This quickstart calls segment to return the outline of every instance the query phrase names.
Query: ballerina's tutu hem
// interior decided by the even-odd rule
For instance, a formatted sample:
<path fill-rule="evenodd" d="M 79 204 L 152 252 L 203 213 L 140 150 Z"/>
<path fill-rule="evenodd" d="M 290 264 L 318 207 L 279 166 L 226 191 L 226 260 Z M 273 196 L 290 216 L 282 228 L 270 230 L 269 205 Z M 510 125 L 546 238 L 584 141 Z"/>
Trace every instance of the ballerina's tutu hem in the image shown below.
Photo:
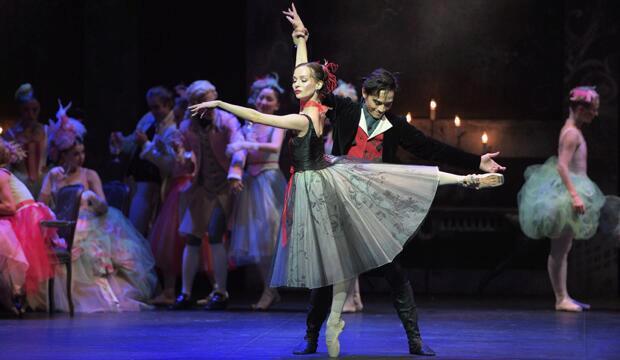
<path fill-rule="evenodd" d="M 438 167 L 399 165 L 370 162 L 344 157 L 327 157 L 328 166 L 322 169 L 295 172 L 292 178 L 283 218 L 272 269 L 271 286 L 318 288 L 353 278 L 362 273 L 390 262 L 402 251 L 404 245 L 418 229 L 428 212 L 439 183 Z"/>
<path fill-rule="evenodd" d="M 529 237 L 533 239 L 548 238 L 556 238 L 568 231 L 572 232 L 575 239 L 589 239 L 595 234 L 599 223 L 600 210 L 604 204 L 605 197 L 596 184 L 585 175 L 570 173 L 570 177 L 580 198 L 584 203 L 586 210 L 585 214 L 578 214 L 573 210 L 571 197 L 560 177 L 557 168 L 557 157 L 553 156 L 543 164 L 529 166 L 524 173 L 526 181 L 518 195 L 519 219 L 522 231 Z"/>

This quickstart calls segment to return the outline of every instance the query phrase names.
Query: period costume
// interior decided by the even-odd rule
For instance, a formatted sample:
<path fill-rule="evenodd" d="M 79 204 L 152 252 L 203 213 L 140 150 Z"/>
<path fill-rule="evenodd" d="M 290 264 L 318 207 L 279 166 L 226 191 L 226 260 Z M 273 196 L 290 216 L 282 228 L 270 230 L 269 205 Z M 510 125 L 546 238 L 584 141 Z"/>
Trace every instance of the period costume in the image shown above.
<path fill-rule="evenodd" d="M 247 150 L 246 167 L 243 179 L 244 183 L 244 189 L 237 198 L 233 212 L 234 225 L 232 229 L 229 255 L 237 265 L 256 264 L 260 263 L 262 259 L 270 259 L 273 254 L 278 234 L 285 193 L 286 181 L 279 167 L 278 163 L 280 152 L 268 152 L 256 150 Z M 271 142 L 275 128 L 256 124 L 248 124 L 243 127 L 241 131 L 246 141 L 265 143 Z"/>

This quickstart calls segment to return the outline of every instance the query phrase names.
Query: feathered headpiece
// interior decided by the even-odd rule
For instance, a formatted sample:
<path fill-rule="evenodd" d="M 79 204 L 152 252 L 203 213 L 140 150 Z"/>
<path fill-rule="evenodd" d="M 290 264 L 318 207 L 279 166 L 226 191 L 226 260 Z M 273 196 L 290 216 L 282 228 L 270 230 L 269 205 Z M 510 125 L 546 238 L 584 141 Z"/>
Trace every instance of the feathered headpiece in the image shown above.
<path fill-rule="evenodd" d="M 338 86 L 334 90 L 332 93 L 335 95 L 351 99 L 354 103 L 358 101 L 358 96 L 355 88 L 353 85 L 342 80 L 338 80 Z"/>
<path fill-rule="evenodd" d="M 279 84 L 279 77 L 277 73 L 273 72 L 261 78 L 256 79 L 251 86 L 250 95 L 247 101 L 249 105 L 254 106 L 259 95 L 262 90 L 266 88 L 272 88 L 280 94 L 284 94 L 284 90 Z"/>
<path fill-rule="evenodd" d="M 71 102 L 64 108 L 59 98 L 59 109 L 56 114 L 57 121 L 49 120 L 48 134 L 49 144 L 49 151 L 50 157 L 53 161 L 57 161 L 59 153 L 70 148 L 76 144 L 76 142 L 82 142 L 83 138 L 86 133 L 86 129 L 82 123 L 75 119 L 71 118 L 67 115 L 67 110 L 71 107 L 72 103 Z"/>
<path fill-rule="evenodd" d="M 574 88 L 570 91 L 569 100 L 572 102 L 581 102 L 594 105 L 598 105 L 599 101 L 599 95 L 596 91 L 596 88 L 592 86 L 581 86 Z"/>
<path fill-rule="evenodd" d="M 0 138 L 0 162 L 7 162 L 8 164 L 12 164 L 18 162 L 22 160 L 26 157 L 26 153 L 23 149 L 21 145 L 15 142 L 5 140 L 2 138 Z"/>

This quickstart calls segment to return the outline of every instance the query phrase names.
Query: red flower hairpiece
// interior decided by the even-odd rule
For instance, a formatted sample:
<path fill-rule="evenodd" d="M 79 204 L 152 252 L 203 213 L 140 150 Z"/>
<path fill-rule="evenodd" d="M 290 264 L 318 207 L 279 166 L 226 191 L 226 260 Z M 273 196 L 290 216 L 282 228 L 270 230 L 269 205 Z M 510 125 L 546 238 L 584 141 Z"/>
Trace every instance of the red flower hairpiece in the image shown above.
<path fill-rule="evenodd" d="M 339 66 L 338 64 L 328 62 L 327 60 L 324 60 L 325 62 L 322 66 L 324 72 L 326 73 L 327 77 L 325 81 L 325 85 L 328 93 L 334 92 L 333 91 L 338 85 L 337 79 L 334 73 L 336 72 Z"/>

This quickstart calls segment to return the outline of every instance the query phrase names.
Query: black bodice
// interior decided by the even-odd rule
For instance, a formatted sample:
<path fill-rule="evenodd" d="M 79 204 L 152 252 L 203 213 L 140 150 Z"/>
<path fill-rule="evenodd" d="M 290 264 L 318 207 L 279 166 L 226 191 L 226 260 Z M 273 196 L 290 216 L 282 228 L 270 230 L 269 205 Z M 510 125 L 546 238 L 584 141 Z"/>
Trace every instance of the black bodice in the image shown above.
<path fill-rule="evenodd" d="M 307 133 L 302 137 L 295 136 L 290 138 L 289 145 L 289 149 L 292 159 L 292 164 L 295 172 L 309 170 L 318 170 L 326 168 L 329 165 L 325 159 L 324 146 L 323 139 L 317 135 L 310 117 L 304 114 L 300 114 L 308 118 L 309 126 Z"/>

